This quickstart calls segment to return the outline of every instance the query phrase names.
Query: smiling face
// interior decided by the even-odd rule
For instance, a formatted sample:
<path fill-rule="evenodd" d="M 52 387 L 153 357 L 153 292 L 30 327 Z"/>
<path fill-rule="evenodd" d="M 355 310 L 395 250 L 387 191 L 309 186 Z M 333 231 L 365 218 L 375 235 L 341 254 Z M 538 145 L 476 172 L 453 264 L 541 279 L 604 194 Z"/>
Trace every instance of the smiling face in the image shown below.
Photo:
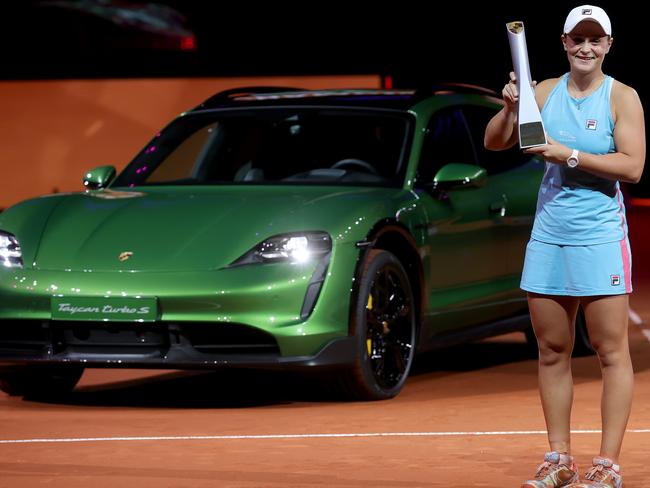
<path fill-rule="evenodd" d="M 562 40 L 572 70 L 580 73 L 585 74 L 601 71 L 602 63 L 612 44 L 613 38 L 607 35 L 599 23 L 588 21 L 582 21 L 571 32 L 562 36 Z"/>

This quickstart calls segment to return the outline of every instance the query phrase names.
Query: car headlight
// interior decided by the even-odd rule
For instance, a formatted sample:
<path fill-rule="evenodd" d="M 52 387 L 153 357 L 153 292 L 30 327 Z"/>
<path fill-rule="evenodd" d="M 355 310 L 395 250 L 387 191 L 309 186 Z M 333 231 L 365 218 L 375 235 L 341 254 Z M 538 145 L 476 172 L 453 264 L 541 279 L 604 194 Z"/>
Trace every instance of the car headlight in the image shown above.
<path fill-rule="evenodd" d="M 231 264 L 230 266 L 236 266 L 259 263 L 287 262 L 292 263 L 305 263 L 314 259 L 318 259 L 331 251 L 331 239 L 327 233 L 323 232 L 306 232 L 304 233 L 287 234 L 272 237 L 259 244 Z"/>
<path fill-rule="evenodd" d="M 19 243 L 13 235 L 2 231 L 0 231 L 0 266 L 11 268 L 22 268 L 23 264 L 21 250 Z"/>

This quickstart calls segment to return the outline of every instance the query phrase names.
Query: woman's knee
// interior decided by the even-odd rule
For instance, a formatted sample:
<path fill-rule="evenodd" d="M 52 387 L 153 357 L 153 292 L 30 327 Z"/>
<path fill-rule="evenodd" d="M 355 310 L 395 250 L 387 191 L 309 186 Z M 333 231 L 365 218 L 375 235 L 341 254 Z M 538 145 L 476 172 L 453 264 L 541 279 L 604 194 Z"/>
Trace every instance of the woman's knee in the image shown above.
<path fill-rule="evenodd" d="M 627 341 L 592 341 L 592 346 L 596 352 L 600 363 L 602 367 L 616 366 L 617 365 L 626 363 L 630 361 L 630 356 L 629 347 Z"/>
<path fill-rule="evenodd" d="M 574 297 L 534 295 L 529 293 L 529 308 L 538 344 L 540 365 L 545 366 L 551 366 L 557 364 L 570 362 L 573 344 L 571 329 L 573 325 L 580 299 Z"/>
<path fill-rule="evenodd" d="M 550 341 L 538 338 L 539 358 L 540 364 L 544 366 L 551 366 L 564 363 L 569 363 L 571 359 L 572 345 L 570 342 L 558 342 Z"/>

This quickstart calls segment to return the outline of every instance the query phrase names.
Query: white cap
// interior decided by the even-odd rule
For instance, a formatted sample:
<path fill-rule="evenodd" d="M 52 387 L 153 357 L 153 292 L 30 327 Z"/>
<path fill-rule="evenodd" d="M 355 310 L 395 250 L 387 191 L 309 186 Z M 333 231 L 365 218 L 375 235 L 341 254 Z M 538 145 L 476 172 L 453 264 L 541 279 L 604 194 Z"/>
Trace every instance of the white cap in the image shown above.
<path fill-rule="evenodd" d="M 569 33 L 575 28 L 577 24 L 583 21 L 590 21 L 598 23 L 602 28 L 606 34 L 611 36 L 611 23 L 609 18 L 605 11 L 600 7 L 589 5 L 582 5 L 571 10 L 566 19 L 564 26 L 564 33 Z"/>

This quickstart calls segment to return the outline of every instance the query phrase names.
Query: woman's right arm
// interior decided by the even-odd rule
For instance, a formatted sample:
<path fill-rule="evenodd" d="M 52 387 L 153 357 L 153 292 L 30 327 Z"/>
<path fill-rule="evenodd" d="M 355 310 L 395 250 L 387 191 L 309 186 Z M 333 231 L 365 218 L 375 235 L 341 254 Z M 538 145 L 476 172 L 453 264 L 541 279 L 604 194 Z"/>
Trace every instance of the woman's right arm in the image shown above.
<path fill-rule="evenodd" d="M 518 90 L 516 84 L 516 78 L 514 72 L 510 72 L 510 81 L 503 87 L 502 94 L 505 105 L 489 122 L 486 127 L 484 139 L 484 144 L 487 149 L 496 151 L 507 149 L 511 147 L 518 142 L 517 115 Z"/>

